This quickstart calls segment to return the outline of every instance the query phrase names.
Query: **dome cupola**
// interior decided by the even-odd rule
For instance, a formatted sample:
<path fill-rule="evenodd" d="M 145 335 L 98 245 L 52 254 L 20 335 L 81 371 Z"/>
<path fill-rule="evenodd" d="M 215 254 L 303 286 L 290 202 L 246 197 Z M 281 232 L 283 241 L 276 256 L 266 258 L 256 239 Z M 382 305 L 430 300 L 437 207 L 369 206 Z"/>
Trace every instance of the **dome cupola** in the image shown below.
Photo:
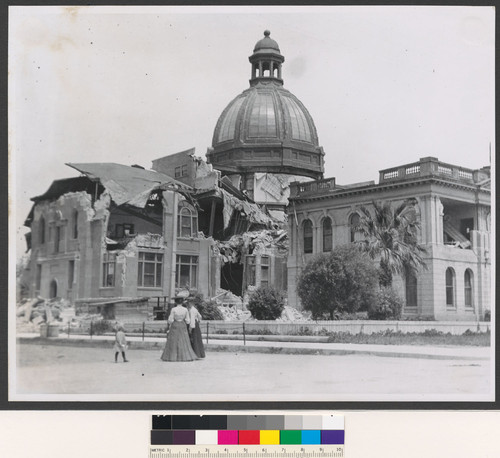
<path fill-rule="evenodd" d="M 270 38 L 270 32 L 266 30 L 263 38 L 256 43 L 253 54 L 249 58 L 251 65 L 250 87 L 231 101 L 221 114 L 215 128 L 212 144 L 207 153 L 207 161 L 225 175 L 260 172 L 296 175 L 317 179 L 321 178 L 324 170 L 324 153 L 319 144 L 315 125 L 311 116 L 301 101 L 283 86 L 282 65 L 285 60 L 276 41 Z"/>

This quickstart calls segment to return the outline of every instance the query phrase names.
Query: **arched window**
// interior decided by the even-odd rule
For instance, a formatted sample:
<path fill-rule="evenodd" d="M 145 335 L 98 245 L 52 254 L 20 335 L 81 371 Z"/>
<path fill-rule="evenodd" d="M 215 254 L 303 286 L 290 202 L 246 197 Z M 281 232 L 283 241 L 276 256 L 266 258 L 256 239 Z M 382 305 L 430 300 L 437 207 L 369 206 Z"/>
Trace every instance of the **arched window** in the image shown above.
<path fill-rule="evenodd" d="M 350 232 L 350 242 L 353 243 L 356 239 L 356 227 L 359 225 L 360 221 L 360 216 L 356 213 L 355 213 L 350 216 L 349 222 Z"/>
<path fill-rule="evenodd" d="M 49 298 L 52 298 L 50 299 L 57 297 L 58 289 L 57 281 L 54 279 L 53 279 L 50 284 L 49 293 Z"/>
<path fill-rule="evenodd" d="M 323 231 L 323 252 L 328 252 L 332 250 L 332 223 L 331 218 L 327 217 L 323 219 L 322 229 Z"/>
<path fill-rule="evenodd" d="M 78 211 L 76 210 L 74 210 L 72 214 L 72 237 L 73 239 L 77 239 L 78 237 Z"/>
<path fill-rule="evenodd" d="M 408 308 L 417 308 L 417 278 L 413 270 L 407 268 L 405 274 L 406 282 L 405 286 L 406 306 Z"/>
<path fill-rule="evenodd" d="M 177 237 L 186 237 L 188 238 L 195 237 L 198 231 L 198 222 L 197 213 L 193 207 L 186 201 L 179 202 L 178 211 L 178 218 Z"/>
<path fill-rule="evenodd" d="M 465 303 L 465 307 L 472 308 L 473 306 L 473 274 L 471 270 L 467 268 L 464 274 L 464 291 Z"/>
<path fill-rule="evenodd" d="M 455 301 L 455 273 L 453 269 L 451 268 L 447 268 L 446 271 L 446 303 L 447 307 L 455 307 L 456 302 Z"/>
<path fill-rule="evenodd" d="M 313 227 L 312 222 L 308 219 L 304 221 L 303 226 L 303 235 L 304 249 L 304 253 L 312 253 L 313 251 Z"/>
<path fill-rule="evenodd" d="M 39 236 L 40 244 L 44 244 L 45 243 L 46 231 L 46 227 L 45 218 L 42 216 L 39 221 Z"/>

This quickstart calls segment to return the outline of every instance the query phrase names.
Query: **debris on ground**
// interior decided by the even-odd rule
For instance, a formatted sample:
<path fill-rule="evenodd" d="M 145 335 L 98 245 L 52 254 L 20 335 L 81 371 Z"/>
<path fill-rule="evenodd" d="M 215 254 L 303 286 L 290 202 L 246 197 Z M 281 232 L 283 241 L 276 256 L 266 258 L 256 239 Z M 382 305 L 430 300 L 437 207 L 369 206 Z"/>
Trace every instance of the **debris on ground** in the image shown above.
<path fill-rule="evenodd" d="M 33 299 L 25 299 L 18 303 L 16 308 L 17 330 L 23 332 L 38 332 L 41 324 L 57 324 L 64 326 L 75 321 L 75 311 L 74 307 L 68 300 L 61 298 L 46 299 L 39 296 Z"/>

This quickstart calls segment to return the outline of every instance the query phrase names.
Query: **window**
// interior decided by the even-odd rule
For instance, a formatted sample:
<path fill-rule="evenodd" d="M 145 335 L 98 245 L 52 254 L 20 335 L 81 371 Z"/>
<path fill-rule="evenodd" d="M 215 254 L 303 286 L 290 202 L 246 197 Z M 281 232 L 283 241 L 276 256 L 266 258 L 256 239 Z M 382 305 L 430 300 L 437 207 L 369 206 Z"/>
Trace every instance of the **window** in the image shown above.
<path fill-rule="evenodd" d="M 129 223 L 123 223 L 121 224 L 116 224 L 115 227 L 115 233 L 114 237 L 117 238 L 122 238 L 129 235 L 134 234 L 134 225 Z"/>
<path fill-rule="evenodd" d="M 46 227 L 45 218 L 42 216 L 39 221 L 39 236 L 40 244 L 44 244 L 46 240 L 45 241 L 46 235 Z"/>
<path fill-rule="evenodd" d="M 446 273 L 446 303 L 447 307 L 455 307 L 455 273 L 453 269 L 451 268 L 447 268 Z"/>
<path fill-rule="evenodd" d="M 198 256 L 182 255 L 177 255 L 176 262 L 176 288 L 196 289 L 197 287 Z"/>
<path fill-rule="evenodd" d="M 196 236 L 198 231 L 198 220 L 196 212 L 187 202 L 183 201 L 179 204 L 178 211 L 178 218 L 177 237 L 183 237 L 190 238 Z"/>
<path fill-rule="evenodd" d="M 139 252 L 138 259 L 138 287 L 153 287 L 157 288 L 162 286 L 162 273 L 163 255 L 162 253 L 146 252 Z"/>
<path fill-rule="evenodd" d="M 464 276 L 464 291 L 465 303 L 465 307 L 470 308 L 474 307 L 473 306 L 473 275 L 471 270 L 470 269 L 466 269 Z"/>
<path fill-rule="evenodd" d="M 74 282 L 75 262 L 74 260 L 70 260 L 69 262 L 68 271 L 68 289 L 71 290 Z"/>
<path fill-rule="evenodd" d="M 255 256 L 246 256 L 246 282 L 247 286 L 255 286 L 256 282 L 256 267 Z"/>
<path fill-rule="evenodd" d="M 77 239 L 78 237 L 78 211 L 74 210 L 73 212 L 72 219 L 72 237 L 73 239 Z"/>
<path fill-rule="evenodd" d="M 312 253 L 313 251 L 313 229 L 312 222 L 309 220 L 305 220 L 303 226 L 303 235 L 304 249 L 304 253 Z"/>
<path fill-rule="evenodd" d="M 63 228 L 60 226 L 56 226 L 55 229 L 54 249 L 55 254 L 60 252 L 60 243 L 62 239 L 62 232 Z"/>
<path fill-rule="evenodd" d="M 327 217 L 323 219 L 322 230 L 323 228 L 323 252 L 328 252 L 332 250 L 332 224 L 331 219 Z"/>
<path fill-rule="evenodd" d="M 116 254 L 113 252 L 107 252 L 109 253 L 104 253 L 103 258 L 103 268 L 102 287 L 111 287 L 115 286 L 116 257 Z"/>
<path fill-rule="evenodd" d="M 351 243 L 355 242 L 356 238 L 356 227 L 359 225 L 360 221 L 360 216 L 356 213 L 355 213 L 350 216 L 349 224 L 350 228 L 350 241 Z"/>
<path fill-rule="evenodd" d="M 187 164 L 184 164 L 184 165 L 176 167 L 175 170 L 175 178 L 178 178 L 185 177 L 188 175 L 187 170 Z"/>
<path fill-rule="evenodd" d="M 261 287 L 265 287 L 269 286 L 270 263 L 270 259 L 269 256 L 262 256 L 261 259 L 261 278 L 260 285 Z"/>
<path fill-rule="evenodd" d="M 36 281 L 35 288 L 37 292 L 39 292 L 41 287 L 42 268 L 42 266 L 41 264 L 37 264 L 36 269 Z"/>
<path fill-rule="evenodd" d="M 58 287 L 56 279 L 53 279 L 50 284 L 49 293 L 49 298 L 52 299 L 57 297 L 58 291 Z"/>
<path fill-rule="evenodd" d="M 406 269 L 406 282 L 405 286 L 406 306 L 408 308 L 417 308 L 417 278 L 414 272 L 410 269 Z"/>

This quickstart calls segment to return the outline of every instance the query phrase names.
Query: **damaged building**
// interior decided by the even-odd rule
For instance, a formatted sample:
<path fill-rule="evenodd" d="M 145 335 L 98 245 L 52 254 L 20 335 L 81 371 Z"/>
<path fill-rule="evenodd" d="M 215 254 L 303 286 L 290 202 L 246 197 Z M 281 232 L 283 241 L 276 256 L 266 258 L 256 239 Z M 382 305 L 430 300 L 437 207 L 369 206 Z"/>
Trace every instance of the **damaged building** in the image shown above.
<path fill-rule="evenodd" d="M 116 304 L 137 306 L 138 299 L 161 298 L 164 305 L 180 289 L 188 289 L 209 298 L 217 297 L 225 289 L 239 296 L 247 289 L 276 280 L 285 289 L 286 271 L 283 267 L 287 252 L 274 246 L 272 234 L 279 232 L 280 222 L 267 214 L 247 196 L 196 156 L 193 149 L 159 159 L 153 162 L 154 170 L 111 163 L 85 164 L 67 164 L 81 173 L 80 177 L 54 181 L 45 194 L 32 198 L 34 204 L 25 224 L 31 228 L 30 295 L 50 298 L 61 297 L 69 300 L 86 312 L 100 311 L 111 318 Z M 261 243 L 233 244 L 234 238 L 246 235 L 249 239 L 262 238 Z M 281 240 L 286 235 L 282 229 Z M 162 171 L 178 177 L 173 178 Z"/>

